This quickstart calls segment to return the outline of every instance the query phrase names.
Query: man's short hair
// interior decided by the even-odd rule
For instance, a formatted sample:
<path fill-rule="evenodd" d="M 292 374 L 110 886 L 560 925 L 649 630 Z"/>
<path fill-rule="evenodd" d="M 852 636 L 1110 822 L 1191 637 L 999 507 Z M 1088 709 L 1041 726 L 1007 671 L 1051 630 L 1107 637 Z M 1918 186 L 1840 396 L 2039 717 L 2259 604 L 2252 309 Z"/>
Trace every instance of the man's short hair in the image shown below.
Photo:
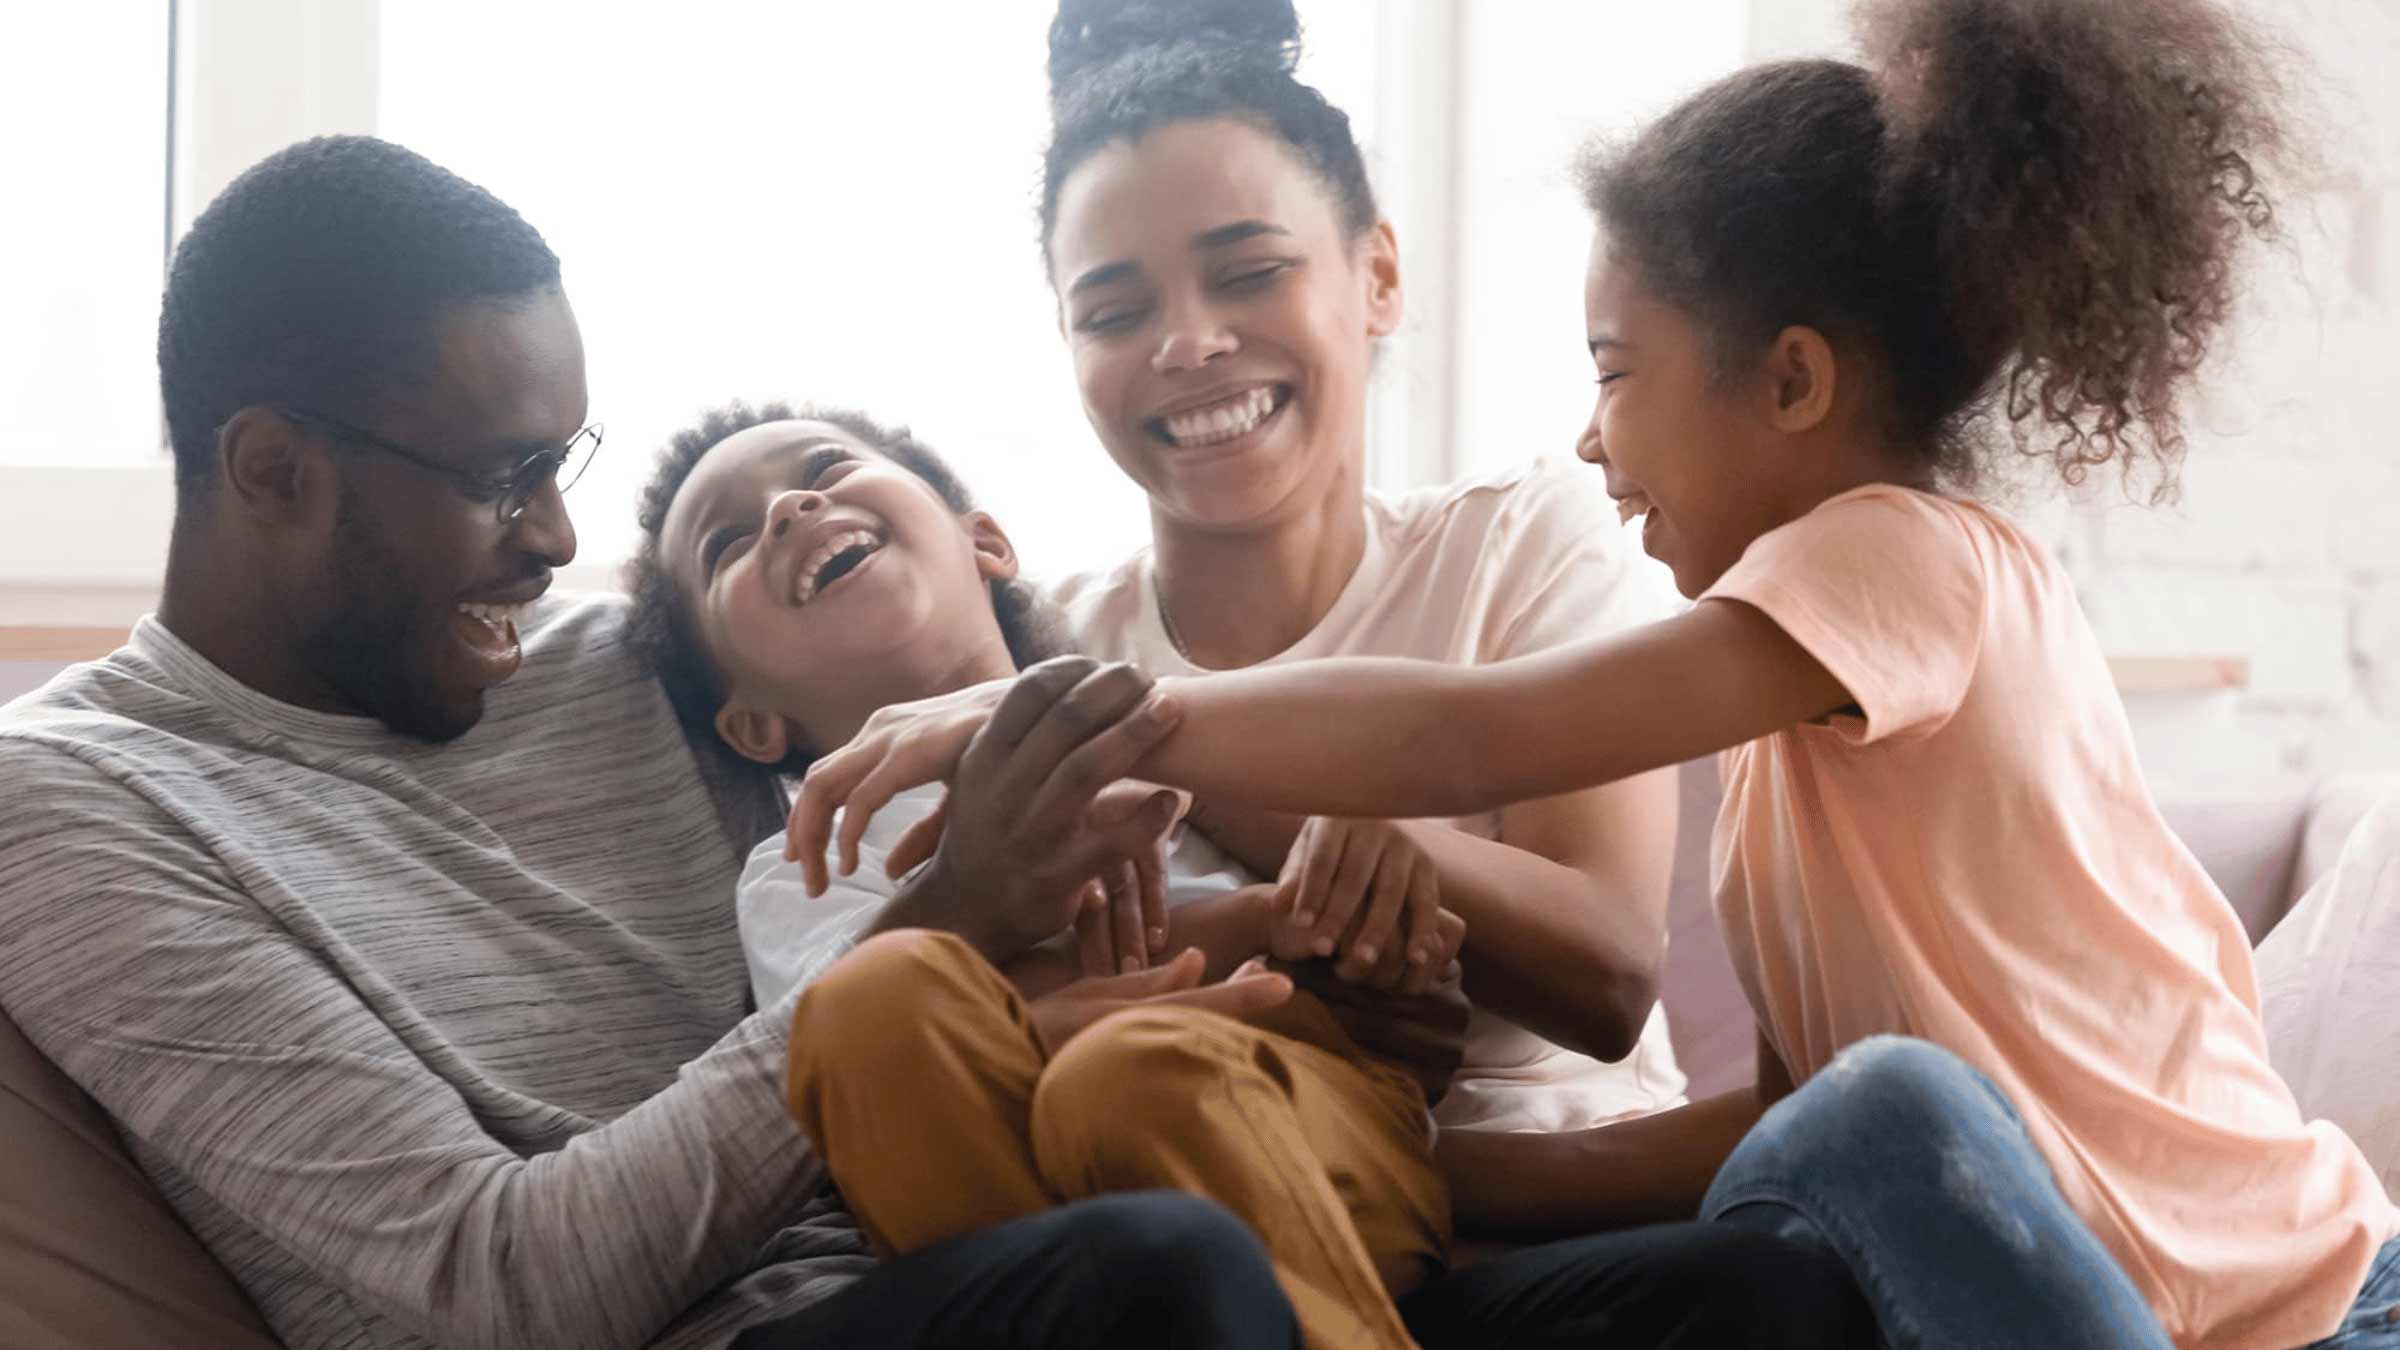
<path fill-rule="evenodd" d="M 533 226 L 492 194 L 400 146 L 367 136 L 327 136 L 289 146 L 241 173 L 197 218 L 173 256 L 160 317 L 157 357 L 180 502 L 190 502 L 214 482 L 217 430 L 241 408 L 282 403 L 358 420 L 370 420 L 393 392 L 429 381 L 436 357 L 432 322 L 454 303 L 522 297 L 558 286 L 559 261 Z"/>

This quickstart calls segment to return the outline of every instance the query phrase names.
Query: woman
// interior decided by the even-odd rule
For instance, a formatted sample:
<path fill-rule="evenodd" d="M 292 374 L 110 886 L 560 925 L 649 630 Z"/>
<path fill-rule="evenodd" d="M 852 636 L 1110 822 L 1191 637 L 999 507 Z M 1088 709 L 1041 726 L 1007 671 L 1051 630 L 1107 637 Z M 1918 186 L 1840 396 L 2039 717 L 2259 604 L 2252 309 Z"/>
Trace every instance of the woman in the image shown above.
<path fill-rule="evenodd" d="M 1088 418 L 1112 458 L 1150 497 L 1153 547 L 1115 568 L 1069 580 L 1056 595 L 1081 649 L 1169 675 L 1336 655 L 1406 656 L 1460 663 L 1488 662 L 1662 617 L 1672 600 L 1663 578 L 1631 551 L 1591 479 L 1550 463 L 1391 498 L 1363 489 L 1365 396 L 1376 341 L 1398 325 L 1402 294 L 1393 228 L 1379 217 L 1346 116 L 1292 76 L 1299 32 L 1289 3 L 1132 4 L 1066 0 L 1051 30 L 1054 125 L 1040 200 L 1045 256 Z M 1683 1085 L 1655 1002 L 1675 818 L 1672 772 L 1443 824 L 1274 821 L 1197 808 L 1201 825 L 1260 871 L 1309 870 L 1292 919 L 1357 974 L 1392 954 L 1344 946 L 1345 928 L 1375 904 L 1371 880 L 1431 867 L 1442 905 L 1466 919 L 1465 987 L 1479 1009 L 1459 1079 L 1437 1114 L 1445 1127 L 1555 1132 L 1679 1105 Z"/>

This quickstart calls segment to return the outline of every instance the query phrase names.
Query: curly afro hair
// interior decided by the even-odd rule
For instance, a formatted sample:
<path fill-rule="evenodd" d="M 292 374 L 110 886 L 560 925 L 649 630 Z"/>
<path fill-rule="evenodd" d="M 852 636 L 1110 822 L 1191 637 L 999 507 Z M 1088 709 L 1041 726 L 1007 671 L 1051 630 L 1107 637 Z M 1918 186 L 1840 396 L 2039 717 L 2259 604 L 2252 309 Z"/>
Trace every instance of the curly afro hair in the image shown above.
<path fill-rule="evenodd" d="M 1972 485 L 1989 444 L 1978 429 L 2004 422 L 2019 452 L 2049 461 L 2070 484 L 2114 460 L 2130 485 L 2149 469 L 2154 500 L 2172 496 L 2185 441 L 2177 404 L 2234 304 L 2233 263 L 2246 238 L 2271 234 L 2275 215 L 2261 183 L 2285 147 L 2278 131 L 2279 80 L 2266 48 L 2230 14 L 2203 0 L 1869 0 L 1857 16 L 1870 67 L 1832 61 L 1792 61 L 1747 69 L 1693 96 L 1626 145 L 1586 151 L 1584 193 L 1613 251 L 1636 268 L 1652 293 L 1698 318 L 1729 369 L 1793 324 L 1857 343 L 1887 375 L 1886 435 L 1921 450 L 1948 482 Z"/>

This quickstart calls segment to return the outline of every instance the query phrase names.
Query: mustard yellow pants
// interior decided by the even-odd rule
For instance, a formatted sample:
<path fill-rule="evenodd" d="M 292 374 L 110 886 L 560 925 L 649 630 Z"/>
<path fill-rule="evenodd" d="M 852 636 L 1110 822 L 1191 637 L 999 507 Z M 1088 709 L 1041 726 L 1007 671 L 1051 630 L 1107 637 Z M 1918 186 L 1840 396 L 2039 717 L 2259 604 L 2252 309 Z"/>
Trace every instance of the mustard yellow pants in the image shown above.
<path fill-rule="evenodd" d="M 1423 1098 L 1413 1081 L 1363 1055 L 1314 999 L 1302 994 L 1260 1026 L 1182 1007 L 1133 1007 L 1095 1022 L 1046 1063 L 1017 990 L 964 942 L 951 935 L 908 929 L 864 941 L 802 994 L 789 1046 L 787 1103 L 878 1251 L 895 1255 L 1094 1194 L 1171 1188 L 1216 1200 L 1246 1221 L 1265 1243 L 1309 1347 L 1413 1347 L 1392 1301 L 1439 1272 L 1446 1260 L 1450 1198 L 1431 1151 Z"/>

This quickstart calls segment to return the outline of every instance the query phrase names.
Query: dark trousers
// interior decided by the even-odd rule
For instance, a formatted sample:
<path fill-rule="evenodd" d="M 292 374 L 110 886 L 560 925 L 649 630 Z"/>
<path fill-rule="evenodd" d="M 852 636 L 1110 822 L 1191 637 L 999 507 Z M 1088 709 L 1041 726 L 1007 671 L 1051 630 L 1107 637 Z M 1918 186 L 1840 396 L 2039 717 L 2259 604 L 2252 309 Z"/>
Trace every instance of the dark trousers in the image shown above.
<path fill-rule="evenodd" d="M 1097 1197 L 954 1238 L 881 1264 L 843 1291 L 787 1320 L 745 1331 L 735 1350 L 912 1350 L 917 1347 L 997 1350 L 1153 1347 L 1167 1350 L 1292 1350 L 1299 1345 L 1297 1325 L 1261 1243 L 1231 1214 L 1210 1202 L 1177 1193 L 1143 1192 Z"/>
<path fill-rule="evenodd" d="M 1400 1305 L 1411 1331 L 1426 1350 L 1585 1350 L 1614 1346 L 1662 1350 L 1853 1350 L 1879 1343 L 1875 1320 L 1842 1260 L 1821 1249 L 1721 1224 L 1689 1222 L 1558 1241 L 1483 1260 L 1426 1285 Z"/>

